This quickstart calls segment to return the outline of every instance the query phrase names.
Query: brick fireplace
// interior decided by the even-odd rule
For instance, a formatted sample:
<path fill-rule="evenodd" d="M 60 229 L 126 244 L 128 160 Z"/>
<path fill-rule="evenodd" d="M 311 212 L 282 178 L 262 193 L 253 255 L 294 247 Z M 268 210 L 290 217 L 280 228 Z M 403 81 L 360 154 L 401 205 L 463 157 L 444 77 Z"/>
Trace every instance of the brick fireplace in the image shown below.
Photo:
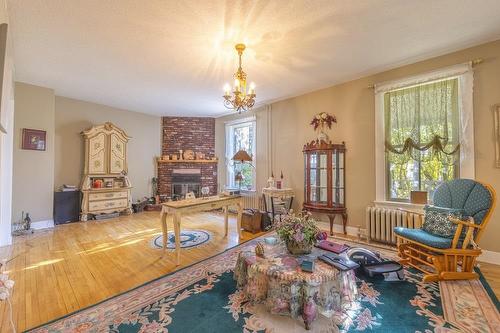
<path fill-rule="evenodd" d="M 180 150 L 184 151 L 188 149 L 205 154 L 205 156 L 211 157 L 215 156 L 215 118 L 195 117 L 162 117 L 162 155 L 168 155 L 177 154 L 179 157 Z M 193 174 L 192 170 L 199 170 L 199 176 L 195 179 L 199 179 L 200 187 L 209 187 L 211 196 L 217 193 L 217 163 L 195 163 L 187 161 L 181 162 L 166 162 L 158 163 L 158 186 L 160 195 L 165 196 L 172 197 L 174 189 L 188 188 L 179 182 L 178 174 Z M 191 180 L 185 184 L 193 185 L 193 181 Z"/>

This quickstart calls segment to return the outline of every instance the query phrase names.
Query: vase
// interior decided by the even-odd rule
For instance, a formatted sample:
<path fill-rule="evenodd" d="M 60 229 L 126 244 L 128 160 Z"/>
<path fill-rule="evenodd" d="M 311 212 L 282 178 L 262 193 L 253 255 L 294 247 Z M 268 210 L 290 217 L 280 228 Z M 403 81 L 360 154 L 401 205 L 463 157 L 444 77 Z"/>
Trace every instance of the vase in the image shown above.
<path fill-rule="evenodd" d="M 321 124 L 319 128 L 318 139 L 321 143 L 321 141 L 327 142 L 329 141 L 329 137 L 328 136 L 325 132 L 325 128 L 324 124 Z"/>
<path fill-rule="evenodd" d="M 287 249 L 291 254 L 295 255 L 310 254 L 312 250 L 312 244 L 304 242 L 299 243 L 295 241 L 291 240 L 286 242 Z"/>

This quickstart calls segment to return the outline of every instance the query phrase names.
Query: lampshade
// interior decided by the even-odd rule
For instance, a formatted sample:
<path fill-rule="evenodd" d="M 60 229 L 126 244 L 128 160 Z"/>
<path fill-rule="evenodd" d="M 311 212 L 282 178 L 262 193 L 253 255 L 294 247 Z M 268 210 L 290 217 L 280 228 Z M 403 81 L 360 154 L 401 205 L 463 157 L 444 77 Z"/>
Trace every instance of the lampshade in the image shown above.
<path fill-rule="evenodd" d="M 232 158 L 233 161 L 238 161 L 242 163 L 246 162 L 250 162 L 252 161 L 252 157 L 244 150 L 239 150 Z"/>

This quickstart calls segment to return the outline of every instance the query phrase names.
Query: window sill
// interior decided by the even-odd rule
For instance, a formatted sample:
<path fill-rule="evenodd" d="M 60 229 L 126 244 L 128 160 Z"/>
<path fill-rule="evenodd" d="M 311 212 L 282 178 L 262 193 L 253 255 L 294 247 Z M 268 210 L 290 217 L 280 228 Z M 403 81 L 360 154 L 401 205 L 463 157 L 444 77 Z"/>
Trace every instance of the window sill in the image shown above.
<path fill-rule="evenodd" d="M 424 204 L 416 204 L 407 202 L 387 201 L 374 201 L 375 206 L 378 207 L 397 208 L 414 212 L 423 213 Z"/>

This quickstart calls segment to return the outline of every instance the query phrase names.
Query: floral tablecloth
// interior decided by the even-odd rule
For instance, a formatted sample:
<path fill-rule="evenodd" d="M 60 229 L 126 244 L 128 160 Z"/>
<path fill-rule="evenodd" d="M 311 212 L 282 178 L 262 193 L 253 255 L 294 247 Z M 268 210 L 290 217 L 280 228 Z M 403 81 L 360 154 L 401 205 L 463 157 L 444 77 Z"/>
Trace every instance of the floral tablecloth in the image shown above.
<path fill-rule="evenodd" d="M 311 254 L 306 256 L 294 256 L 288 253 L 284 245 L 265 246 L 265 258 L 257 257 L 253 251 L 244 251 L 240 252 L 234 272 L 234 277 L 237 282 L 238 287 L 243 289 L 248 299 L 254 302 L 263 302 L 271 313 L 290 316 L 296 318 L 302 317 L 308 329 L 310 324 L 319 314 L 330 317 L 336 313 L 341 313 L 350 308 L 357 295 L 354 271 L 342 272 L 327 264 L 315 258 L 324 252 L 316 247 Z M 315 260 L 314 272 L 310 273 L 302 271 L 300 267 L 302 259 Z"/>

